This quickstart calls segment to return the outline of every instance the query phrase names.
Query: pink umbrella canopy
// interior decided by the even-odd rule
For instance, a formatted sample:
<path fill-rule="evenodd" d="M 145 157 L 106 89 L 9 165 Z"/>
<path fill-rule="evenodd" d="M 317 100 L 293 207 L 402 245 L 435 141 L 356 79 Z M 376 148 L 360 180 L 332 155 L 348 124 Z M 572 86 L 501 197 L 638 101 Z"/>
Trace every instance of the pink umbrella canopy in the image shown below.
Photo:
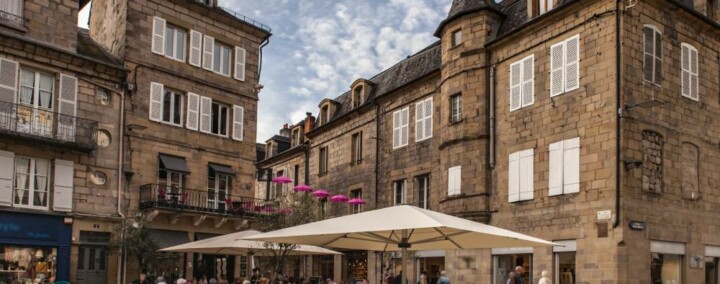
<path fill-rule="evenodd" d="M 309 186 L 304 184 L 300 184 L 296 186 L 295 185 L 294 190 L 297 192 L 308 192 L 312 190 L 313 189 Z"/>
<path fill-rule="evenodd" d="M 330 195 L 327 191 L 320 189 L 319 189 L 312 192 L 312 195 L 318 198 L 325 198 Z"/>
<path fill-rule="evenodd" d="M 348 204 L 355 205 L 362 205 L 366 203 L 362 198 L 353 198 L 348 201 Z"/>
<path fill-rule="evenodd" d="M 291 178 L 283 176 L 279 176 L 272 179 L 272 182 L 282 184 L 290 183 L 294 181 Z"/>
<path fill-rule="evenodd" d="M 329 199 L 333 202 L 339 203 L 346 202 L 348 201 L 348 197 L 344 195 L 340 194 L 330 197 L 332 198 Z"/>

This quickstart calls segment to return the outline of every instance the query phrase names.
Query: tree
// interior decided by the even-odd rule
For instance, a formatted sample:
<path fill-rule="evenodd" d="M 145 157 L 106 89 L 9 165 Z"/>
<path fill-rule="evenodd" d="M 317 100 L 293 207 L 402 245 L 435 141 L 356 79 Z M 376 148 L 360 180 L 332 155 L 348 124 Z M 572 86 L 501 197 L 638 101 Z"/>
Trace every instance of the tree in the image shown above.
<path fill-rule="evenodd" d="M 147 221 L 142 217 L 127 219 L 118 231 L 124 232 L 123 233 L 120 240 L 116 240 L 116 245 L 122 248 L 129 258 L 135 257 L 140 271 L 144 271 L 148 265 L 154 263 L 156 259 L 156 252 L 159 247 L 151 233 L 151 231 L 147 225 Z"/>

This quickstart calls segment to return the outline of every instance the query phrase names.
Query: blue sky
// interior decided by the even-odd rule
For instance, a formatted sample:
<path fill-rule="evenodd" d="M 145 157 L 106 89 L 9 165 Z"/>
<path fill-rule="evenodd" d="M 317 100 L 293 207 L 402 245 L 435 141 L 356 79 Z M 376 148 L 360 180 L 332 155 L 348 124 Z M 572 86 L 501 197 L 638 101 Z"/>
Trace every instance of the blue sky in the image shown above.
<path fill-rule="evenodd" d="M 369 78 L 437 40 L 432 34 L 442 19 L 446 16 L 451 0 L 266 0 L 219 0 L 221 5 L 257 20 L 271 27 L 273 34 L 269 45 L 263 49 L 263 62 L 261 84 L 265 86 L 260 95 L 258 114 L 258 142 L 263 142 L 276 133 L 286 123 L 296 123 L 303 119 L 308 111 L 316 115 L 318 111 L 318 103 L 324 98 L 334 98 L 349 89 L 352 82 L 358 78 Z M 87 12 L 82 10 L 79 21 L 81 27 L 87 23 Z"/>

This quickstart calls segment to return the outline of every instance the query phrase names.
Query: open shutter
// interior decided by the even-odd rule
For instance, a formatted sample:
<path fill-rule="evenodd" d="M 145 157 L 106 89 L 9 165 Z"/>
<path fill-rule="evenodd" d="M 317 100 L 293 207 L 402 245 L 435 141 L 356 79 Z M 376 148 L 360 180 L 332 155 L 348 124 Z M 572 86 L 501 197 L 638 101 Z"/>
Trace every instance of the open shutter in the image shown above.
<path fill-rule="evenodd" d="M 554 196 L 563 194 L 563 140 L 549 145 L 549 188 L 548 196 Z"/>
<path fill-rule="evenodd" d="M 510 109 L 511 111 L 519 109 L 521 106 L 521 62 L 516 62 L 510 65 L 510 83 L 509 88 L 510 86 L 509 92 L 510 96 L 509 97 Z"/>
<path fill-rule="evenodd" d="M 0 151 L 0 206 L 12 206 L 13 188 L 14 161 L 14 152 Z"/>
<path fill-rule="evenodd" d="M 233 130 L 232 137 L 234 140 L 243 141 L 243 128 L 244 114 L 244 110 L 241 106 L 234 105 L 233 108 Z"/>
<path fill-rule="evenodd" d="M 519 180 L 520 176 L 519 167 L 519 152 L 516 152 L 509 155 L 508 176 L 508 202 L 515 202 L 519 201 L 520 194 L 519 187 L 520 189 L 520 184 Z"/>
<path fill-rule="evenodd" d="M 193 130 L 198 130 L 199 117 L 199 113 L 200 101 L 199 103 L 200 95 L 193 93 L 188 93 L 187 111 L 186 128 Z"/>
<path fill-rule="evenodd" d="M 534 103 L 534 55 L 531 55 L 522 60 L 522 107 L 528 106 Z"/>
<path fill-rule="evenodd" d="M 55 164 L 53 196 L 53 211 L 71 212 L 73 203 L 73 189 L 74 169 L 74 165 L 72 161 L 59 160 L 55 160 Z"/>
<path fill-rule="evenodd" d="M 529 149 L 524 151 L 520 152 L 519 164 L 520 180 L 520 200 L 529 200 L 533 199 L 534 187 L 534 149 Z"/>
<path fill-rule="evenodd" d="M 429 98 L 425 100 L 424 109 L 425 107 L 424 114 L 425 112 L 424 126 L 424 130 L 425 138 L 431 138 L 433 135 L 433 123 L 432 119 L 433 115 L 433 102 L 432 98 Z"/>
<path fill-rule="evenodd" d="M 150 86 L 150 91 L 149 114 L 149 119 L 152 121 L 158 121 L 158 122 L 162 121 L 162 106 L 163 102 L 162 102 L 164 90 L 163 84 L 152 82 Z"/>
<path fill-rule="evenodd" d="M 201 132 L 206 133 L 210 133 L 211 129 L 211 121 L 212 103 L 212 99 L 207 97 L 202 96 L 200 99 L 200 125 L 199 127 Z"/>
<path fill-rule="evenodd" d="M 203 52 L 202 67 L 207 70 L 213 70 L 214 50 L 214 38 L 210 36 L 206 35 L 204 35 L 203 46 Z"/>
<path fill-rule="evenodd" d="M 234 77 L 236 80 L 245 81 L 246 59 L 246 50 L 242 48 L 236 46 L 235 49 L 235 70 Z"/>
<path fill-rule="evenodd" d="M 690 97 L 695 100 L 699 100 L 699 75 L 698 52 L 694 47 L 689 50 L 690 59 L 689 57 L 690 65 L 690 72 L 691 74 L 690 79 Z"/>
<path fill-rule="evenodd" d="M 77 104 L 78 81 L 76 77 L 62 74 L 60 77 L 58 114 L 59 113 L 58 121 L 57 138 L 66 141 L 75 141 L 76 114 Z"/>
<path fill-rule="evenodd" d="M 400 146 L 401 134 L 400 136 L 401 126 L 401 121 L 400 117 L 401 111 L 395 111 L 393 114 L 393 148 L 397 148 Z"/>
<path fill-rule="evenodd" d="M 579 192 L 579 176 L 580 172 L 579 167 L 579 159 L 580 141 L 579 137 L 563 141 L 563 160 L 564 158 L 563 167 L 563 192 L 566 194 Z"/>
<path fill-rule="evenodd" d="M 152 40 L 151 44 L 151 48 L 152 52 L 158 54 L 163 55 L 165 48 L 165 40 L 166 20 L 159 17 L 153 17 Z"/>
<path fill-rule="evenodd" d="M 416 136 L 415 139 L 417 141 L 424 139 L 424 115 L 425 117 L 424 110 L 425 110 L 424 105 L 425 101 L 420 101 L 422 102 L 417 103 L 415 107 L 416 114 L 415 115 L 416 120 L 415 131 Z"/>
<path fill-rule="evenodd" d="M 579 88 L 580 84 L 579 69 L 580 45 L 579 34 L 566 41 L 565 46 L 565 53 L 566 57 L 565 68 L 565 93 L 573 90 Z"/>
<path fill-rule="evenodd" d="M 401 122 L 402 126 L 401 135 L 401 146 L 403 146 L 408 145 L 409 139 L 409 107 L 405 107 L 407 108 L 402 109 L 401 116 Z"/>
<path fill-rule="evenodd" d="M 188 63 L 193 66 L 201 67 L 202 49 L 203 35 L 199 32 L 194 30 L 190 30 L 190 43 L 189 56 Z"/>
<path fill-rule="evenodd" d="M 564 64 L 564 52 L 565 42 L 561 42 L 554 45 L 550 47 L 550 61 L 551 65 L 550 70 L 550 93 L 551 97 L 562 94 L 565 88 L 564 85 L 564 74 L 563 70 Z"/>
<path fill-rule="evenodd" d="M 16 93 L 17 95 L 19 65 L 17 62 L 1 58 L 0 59 L 0 128 L 9 129 L 13 129 L 15 125 L 14 117 L 15 113 Z"/>

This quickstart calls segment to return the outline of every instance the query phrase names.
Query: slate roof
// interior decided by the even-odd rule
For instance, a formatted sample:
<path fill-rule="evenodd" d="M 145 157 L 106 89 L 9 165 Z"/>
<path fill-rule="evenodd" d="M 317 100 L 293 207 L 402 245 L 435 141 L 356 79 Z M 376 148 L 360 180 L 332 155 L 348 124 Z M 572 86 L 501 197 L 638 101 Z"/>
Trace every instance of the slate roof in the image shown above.
<path fill-rule="evenodd" d="M 122 69 L 123 62 L 108 52 L 101 46 L 97 42 L 93 40 L 89 34 L 89 30 L 81 28 L 78 29 L 77 43 L 77 47 L 76 51 L 78 54 L 86 56 L 110 64 L 120 66 Z"/>

